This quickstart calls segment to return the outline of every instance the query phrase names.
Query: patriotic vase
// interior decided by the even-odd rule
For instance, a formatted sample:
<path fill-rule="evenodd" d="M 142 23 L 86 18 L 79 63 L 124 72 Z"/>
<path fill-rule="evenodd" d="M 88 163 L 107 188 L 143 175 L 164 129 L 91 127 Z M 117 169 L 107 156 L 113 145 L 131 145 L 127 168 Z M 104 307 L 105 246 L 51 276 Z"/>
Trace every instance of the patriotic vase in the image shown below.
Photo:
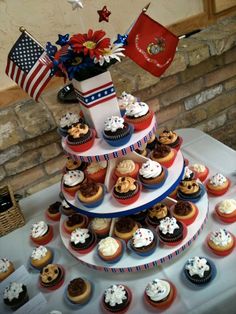
<path fill-rule="evenodd" d="M 112 79 L 109 70 L 103 73 L 88 79 L 82 81 L 78 81 L 74 79 L 72 81 L 77 97 L 80 103 L 81 109 L 86 121 L 92 128 L 96 129 L 97 136 L 102 138 L 102 133 L 104 129 L 104 122 L 107 117 L 112 116 L 121 116 L 120 111 L 116 95 L 115 89 L 113 85 Z"/>

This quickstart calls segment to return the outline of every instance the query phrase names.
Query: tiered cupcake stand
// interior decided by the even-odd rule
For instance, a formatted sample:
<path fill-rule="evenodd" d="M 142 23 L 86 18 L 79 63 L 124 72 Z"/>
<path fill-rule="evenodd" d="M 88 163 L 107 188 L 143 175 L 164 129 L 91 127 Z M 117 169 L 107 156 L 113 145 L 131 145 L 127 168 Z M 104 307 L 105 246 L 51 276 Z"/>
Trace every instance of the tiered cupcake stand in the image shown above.
<path fill-rule="evenodd" d="M 170 203 L 175 201 L 167 197 L 178 185 L 184 173 L 184 159 L 180 149 L 172 166 L 168 170 L 168 175 L 164 185 L 160 188 L 156 190 L 142 190 L 140 197 L 135 203 L 125 206 L 118 203 L 112 198 L 111 190 L 114 183 L 113 171 L 117 163 L 123 159 L 130 159 L 141 163 L 147 160 L 147 158 L 135 153 L 134 150 L 142 147 L 151 137 L 157 128 L 155 116 L 149 127 L 141 132 L 134 133 L 128 143 L 118 149 L 110 146 L 100 138 L 96 139 L 92 148 L 84 153 L 76 153 L 68 148 L 65 141 L 62 141 L 63 148 L 67 154 L 71 156 L 74 160 L 90 161 L 99 161 L 108 160 L 108 166 L 105 182 L 106 192 L 103 203 L 95 208 L 87 208 L 82 205 L 76 197 L 72 197 L 62 189 L 63 194 L 68 204 L 79 212 L 90 217 L 116 218 L 140 212 L 167 198 Z M 206 223 L 208 215 L 208 203 L 207 192 L 201 198 L 196 204 L 199 210 L 198 216 L 194 223 L 187 228 L 187 234 L 183 241 L 175 247 L 158 245 L 154 253 L 147 257 L 140 257 L 131 252 L 127 249 L 119 262 L 113 264 L 109 264 L 99 259 L 96 248 L 87 254 L 80 254 L 70 248 L 70 236 L 66 234 L 63 227 L 63 223 L 66 218 L 63 215 L 60 222 L 60 233 L 63 244 L 78 261 L 87 266 L 94 269 L 107 272 L 135 272 L 151 268 L 164 263 L 174 258 L 189 247 L 198 236 Z"/>

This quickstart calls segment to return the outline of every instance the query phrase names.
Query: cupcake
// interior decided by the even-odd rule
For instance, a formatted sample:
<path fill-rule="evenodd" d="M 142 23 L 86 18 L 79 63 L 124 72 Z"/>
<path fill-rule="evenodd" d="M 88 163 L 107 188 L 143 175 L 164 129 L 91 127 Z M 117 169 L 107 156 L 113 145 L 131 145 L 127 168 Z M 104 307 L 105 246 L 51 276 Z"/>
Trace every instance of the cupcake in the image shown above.
<path fill-rule="evenodd" d="M 196 202 L 201 198 L 202 194 L 202 188 L 200 184 L 195 180 L 192 180 L 188 179 L 186 180 L 182 180 L 180 183 L 178 187 L 177 196 L 178 199 L 192 201 L 192 202 Z"/>
<path fill-rule="evenodd" d="M 106 289 L 102 298 L 102 306 L 106 313 L 117 313 L 122 314 L 128 311 L 129 306 L 131 302 L 132 297 L 131 292 L 128 287 L 120 284 L 116 284 L 118 285 L 112 285 L 108 288 Z"/>
<path fill-rule="evenodd" d="M 230 181 L 223 175 L 219 173 L 214 174 L 211 178 L 207 180 L 206 185 L 207 191 L 216 196 L 220 196 L 224 194 L 228 191 L 230 185 Z"/>
<path fill-rule="evenodd" d="M 182 222 L 186 225 L 188 225 L 192 224 L 195 220 L 198 214 L 198 210 L 196 206 L 192 203 L 187 201 L 179 201 L 173 206 L 172 210 L 172 214 L 177 220 Z"/>
<path fill-rule="evenodd" d="M 41 269 L 48 264 L 52 263 L 53 257 L 53 252 L 48 248 L 44 246 L 40 246 L 33 249 L 30 260 L 30 264 L 35 268 L 40 270 Z"/>
<path fill-rule="evenodd" d="M 112 146 L 117 147 L 124 145 L 129 142 L 130 139 L 133 132 L 132 128 L 129 124 L 125 122 L 123 118 L 118 116 L 111 116 L 106 119 L 104 123 L 104 128 L 103 135 L 104 139 L 108 144 Z"/>
<path fill-rule="evenodd" d="M 131 104 L 132 104 L 137 101 L 137 98 L 134 96 L 125 92 L 124 90 L 119 98 L 118 96 L 118 104 L 120 109 L 121 115 L 121 116 L 125 116 L 124 115 L 126 111 L 127 106 Z"/>
<path fill-rule="evenodd" d="M 102 202 L 104 198 L 105 190 L 104 186 L 102 184 L 90 181 L 88 181 L 81 185 L 81 186 L 77 194 L 78 200 L 86 207 L 92 208 L 95 207 L 99 206 Z"/>
<path fill-rule="evenodd" d="M 218 216 L 223 222 L 228 223 L 232 223 L 236 221 L 236 200 L 234 199 L 225 199 L 216 205 L 216 212 Z"/>
<path fill-rule="evenodd" d="M 139 131 L 145 129 L 151 124 L 154 113 L 150 110 L 148 105 L 146 103 L 142 102 L 137 102 L 136 100 L 136 102 L 127 106 L 125 115 L 124 116 L 125 121 L 133 125 L 135 131 Z"/>
<path fill-rule="evenodd" d="M 171 217 L 166 217 L 160 221 L 160 223 L 158 227 L 159 234 L 159 238 L 161 239 L 164 244 L 176 244 L 182 241 L 184 236 L 183 232 L 184 230 L 183 224 L 175 219 L 174 217 L 170 218 Z"/>
<path fill-rule="evenodd" d="M 61 287 L 64 282 L 65 273 L 63 268 L 61 265 L 55 264 L 49 264 L 44 267 L 43 268 L 40 273 L 39 282 L 41 287 L 50 290 L 55 290 Z"/>
<path fill-rule="evenodd" d="M 75 210 L 67 203 L 65 199 L 63 199 L 61 205 L 61 213 L 67 216 L 69 216 L 75 213 Z"/>
<path fill-rule="evenodd" d="M 156 135 L 153 133 L 149 140 L 148 139 L 146 148 L 151 151 L 154 150 L 158 142 L 157 139 Z"/>
<path fill-rule="evenodd" d="M 107 161 L 95 162 L 96 161 L 89 163 L 85 171 L 86 175 L 87 178 L 98 183 L 104 183 L 107 169 Z"/>
<path fill-rule="evenodd" d="M 219 229 L 219 231 L 211 232 L 207 240 L 208 247 L 217 255 L 224 256 L 228 255 L 233 251 L 235 244 L 235 239 L 233 235 L 229 232 L 224 229 Z"/>
<path fill-rule="evenodd" d="M 68 135 L 66 139 L 68 147 L 72 150 L 76 152 L 82 152 L 86 151 L 92 147 L 95 139 L 95 132 L 92 128 L 91 130 L 88 125 L 84 123 L 75 123 L 68 131 Z"/>
<path fill-rule="evenodd" d="M 121 258 L 123 253 L 123 246 L 121 240 L 118 239 L 113 237 L 112 237 L 109 236 L 99 241 L 97 248 L 98 256 L 104 261 L 108 263 L 114 263 L 118 262 Z"/>
<path fill-rule="evenodd" d="M 146 221 L 147 225 L 154 227 L 154 228 L 158 226 L 159 225 L 161 220 L 169 216 L 170 216 L 170 214 L 169 207 L 164 203 L 157 203 L 147 210 L 147 212 Z"/>
<path fill-rule="evenodd" d="M 195 179 L 195 175 L 194 171 L 193 171 L 187 166 L 185 166 L 184 171 L 183 177 L 182 180 L 187 180 L 185 181 L 189 180 L 190 181 Z"/>
<path fill-rule="evenodd" d="M 74 113 L 69 112 L 67 113 L 61 117 L 59 121 L 59 125 L 58 130 L 61 136 L 66 137 L 68 135 L 68 131 L 71 126 L 76 123 L 80 121 L 81 121 L 81 119 L 78 115 Z"/>
<path fill-rule="evenodd" d="M 160 144 L 164 144 L 169 146 L 177 150 L 179 149 L 182 143 L 182 138 L 181 138 L 174 132 L 169 130 L 165 130 L 159 135 L 158 140 L 158 141 Z"/>
<path fill-rule="evenodd" d="M 91 284 L 88 280 L 81 278 L 76 278 L 72 280 L 71 280 L 68 285 L 66 291 L 66 296 L 69 301 L 74 304 L 82 304 L 80 305 L 87 303 L 91 297 L 92 292 L 92 288 Z"/>
<path fill-rule="evenodd" d="M 161 187 L 164 183 L 166 179 L 167 175 L 167 170 L 160 165 L 159 163 L 149 159 L 144 163 L 142 165 L 139 171 L 139 179 L 146 189 L 153 189 Z"/>
<path fill-rule="evenodd" d="M 93 218 L 90 224 L 91 230 L 96 234 L 98 238 L 102 238 L 108 236 L 110 229 L 111 223 L 111 219 L 109 218 Z"/>
<path fill-rule="evenodd" d="M 212 269 L 211 265 L 207 259 L 202 257 L 195 256 L 195 257 L 189 259 L 185 265 L 184 269 L 184 273 L 187 279 L 191 282 L 195 284 L 200 285 L 207 283 L 211 280 L 212 276 Z"/>
<path fill-rule="evenodd" d="M 70 244 L 72 249 L 80 253 L 81 254 L 85 254 L 89 252 L 93 249 L 96 244 L 96 239 L 95 234 L 88 229 L 86 228 L 77 228 L 71 233 Z"/>
<path fill-rule="evenodd" d="M 141 189 L 140 185 L 138 181 L 130 177 L 124 177 L 119 177 L 116 182 L 113 188 L 113 197 L 120 203 L 124 205 L 128 205 L 134 203 L 138 199 L 140 195 Z"/>
<path fill-rule="evenodd" d="M 170 282 L 165 280 L 157 279 L 155 279 L 148 283 L 148 284 L 145 289 L 144 296 L 146 302 L 153 307 L 157 309 L 163 310 L 167 308 L 171 305 L 174 300 L 175 296 L 175 289 L 174 285 Z"/>
<path fill-rule="evenodd" d="M 176 157 L 176 151 L 167 145 L 161 144 L 158 143 L 150 154 L 150 159 L 159 163 L 163 166 L 167 168 L 169 168 L 173 163 Z"/>
<path fill-rule="evenodd" d="M 52 240 L 53 236 L 53 227 L 47 224 L 43 221 L 39 221 L 39 222 L 33 224 L 31 230 L 31 241 L 38 245 L 44 245 L 48 243 Z"/>
<path fill-rule="evenodd" d="M 0 282 L 1 282 L 5 279 L 11 274 L 15 271 L 15 270 L 14 266 L 12 262 L 6 258 L 1 258 L 0 261 Z"/>
<path fill-rule="evenodd" d="M 136 149 L 135 152 L 140 155 L 144 157 L 147 157 L 148 155 L 148 149 L 147 151 L 146 146 L 143 146 L 142 149 Z"/>
<path fill-rule="evenodd" d="M 205 166 L 204 165 L 195 163 L 195 164 L 189 166 L 189 168 L 195 172 L 195 178 L 201 180 L 199 181 L 204 182 L 207 177 L 209 173 L 209 169 Z"/>
<path fill-rule="evenodd" d="M 153 231 L 149 229 L 145 228 L 138 228 L 133 234 L 133 235 L 130 241 L 129 240 L 130 247 L 134 253 L 135 252 L 137 255 L 144 256 L 148 256 L 152 254 L 155 251 L 157 243 L 157 238 Z"/>
<path fill-rule="evenodd" d="M 125 159 L 121 161 L 117 164 L 117 165 L 115 169 L 114 173 L 117 178 L 120 177 L 126 176 L 131 177 L 135 179 L 136 179 L 138 174 L 139 168 L 139 164 L 134 162 L 134 161 L 129 159 Z"/>
<path fill-rule="evenodd" d="M 63 225 L 65 230 L 68 234 L 71 234 L 71 232 L 78 228 L 83 228 L 87 227 L 88 222 L 88 218 L 84 215 L 78 213 L 74 213 L 65 220 Z"/>
<path fill-rule="evenodd" d="M 4 289 L 3 296 L 3 301 L 5 305 L 15 311 L 28 302 L 29 298 L 27 288 L 23 283 L 15 282 L 11 282 L 9 286 Z"/>
<path fill-rule="evenodd" d="M 79 160 L 74 160 L 70 157 L 68 155 L 65 167 L 66 172 L 70 171 L 79 170 L 84 171 L 86 169 L 87 165 L 87 163 L 83 161 Z"/>
<path fill-rule="evenodd" d="M 121 218 L 115 222 L 114 231 L 114 235 L 119 238 L 123 240 L 127 241 L 132 238 L 133 235 L 135 231 L 139 228 L 138 224 L 134 220 L 129 217 L 123 217 Z"/>
<path fill-rule="evenodd" d="M 74 171 L 70 171 L 64 174 L 63 177 L 62 181 L 63 183 L 63 187 L 66 193 L 70 194 L 71 196 L 75 196 L 76 193 L 84 181 L 85 183 L 86 181 L 86 179 L 83 171 L 77 170 L 72 170 Z"/>
<path fill-rule="evenodd" d="M 55 221 L 59 221 L 61 216 L 61 213 L 59 209 L 60 209 L 61 204 L 62 203 L 58 201 L 52 204 L 47 208 L 46 213 L 47 218 L 49 218 L 51 220 Z"/>

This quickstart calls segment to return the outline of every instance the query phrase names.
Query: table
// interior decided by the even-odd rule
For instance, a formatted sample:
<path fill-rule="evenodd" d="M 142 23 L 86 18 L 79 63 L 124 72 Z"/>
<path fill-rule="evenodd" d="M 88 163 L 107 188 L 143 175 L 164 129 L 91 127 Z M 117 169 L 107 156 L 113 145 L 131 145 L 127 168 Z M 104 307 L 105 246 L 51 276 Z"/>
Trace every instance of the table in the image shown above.
<path fill-rule="evenodd" d="M 59 310 L 64 314 L 75 312 L 90 314 L 102 313 L 99 305 L 101 297 L 105 288 L 114 283 L 122 283 L 128 285 L 133 293 L 133 300 L 128 313 L 133 314 L 153 313 L 145 305 L 143 301 L 143 294 L 145 287 L 149 281 L 155 278 L 170 279 L 175 285 L 177 289 L 177 296 L 173 305 L 164 313 L 192 313 L 236 313 L 236 266 L 235 251 L 227 257 L 218 257 L 212 254 L 205 246 L 205 240 L 208 232 L 224 227 L 236 236 L 236 223 L 225 225 L 215 218 L 213 214 L 215 204 L 226 198 L 236 198 L 236 152 L 197 129 L 181 129 L 176 132 L 183 137 L 184 143 L 181 149 L 184 155 L 191 163 L 195 162 L 202 163 L 208 166 L 210 170 L 210 175 L 220 172 L 229 177 L 232 183 L 230 190 L 224 195 L 220 197 L 210 197 L 210 212 L 208 221 L 203 231 L 191 247 L 174 260 L 166 263 L 162 266 L 137 273 L 123 273 L 117 274 L 100 272 L 88 268 L 80 264 L 62 245 L 57 224 L 54 224 L 55 235 L 53 241 L 48 246 L 55 248 L 56 262 L 65 266 L 66 272 L 66 283 L 77 276 L 84 276 L 91 280 L 95 286 L 92 298 L 89 303 L 79 310 L 73 312 L 63 301 L 63 295 L 65 284 L 57 291 L 44 294 L 47 304 L 43 313 L 35 310 L 35 314 L 45 314 L 53 310 Z M 13 261 L 16 268 L 23 264 L 27 267 L 29 258 L 33 247 L 29 240 L 30 229 L 33 222 L 44 219 L 44 210 L 52 203 L 58 200 L 60 188 L 59 183 L 24 199 L 19 203 L 26 218 L 26 225 L 1 238 L 0 245 L 1 257 L 5 256 Z M 207 257 L 214 261 L 217 269 L 216 278 L 206 287 L 195 291 L 187 286 L 183 281 L 181 274 L 182 269 L 187 259 L 195 255 Z M 38 291 L 37 287 L 38 273 L 31 273 L 30 292 L 30 297 L 34 296 Z"/>

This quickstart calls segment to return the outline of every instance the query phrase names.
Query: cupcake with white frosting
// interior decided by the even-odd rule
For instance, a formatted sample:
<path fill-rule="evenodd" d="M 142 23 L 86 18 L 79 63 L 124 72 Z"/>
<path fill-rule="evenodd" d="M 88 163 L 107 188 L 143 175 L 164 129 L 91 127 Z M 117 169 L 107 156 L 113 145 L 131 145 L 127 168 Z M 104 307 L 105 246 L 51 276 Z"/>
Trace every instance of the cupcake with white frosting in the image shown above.
<path fill-rule="evenodd" d="M 130 290 L 127 286 L 119 284 L 114 284 L 105 290 L 104 294 L 102 298 L 102 305 L 105 310 L 109 313 L 122 313 L 122 314 L 127 312 L 130 304 L 131 303 L 132 295 Z"/>
<path fill-rule="evenodd" d="M 131 177 L 135 179 L 137 178 L 138 172 L 140 167 L 138 163 L 133 161 L 134 160 L 129 159 L 125 159 L 121 161 L 117 164 L 117 165 L 115 169 L 114 173 L 117 178 L 119 177 L 126 176 Z"/>
<path fill-rule="evenodd" d="M 35 268 L 40 270 L 41 269 L 48 264 L 49 264 L 52 262 L 53 258 L 53 254 L 52 250 L 44 246 L 40 246 L 33 249 L 30 259 L 30 264 Z"/>
<path fill-rule="evenodd" d="M 76 195 L 75 194 L 79 189 L 82 184 L 82 183 L 86 181 L 86 178 L 84 172 L 79 170 L 72 170 L 74 171 L 69 171 L 63 175 L 63 180 L 62 178 L 63 186 L 64 190 L 72 196 Z"/>
<path fill-rule="evenodd" d="M 152 254 L 155 250 L 157 243 L 157 238 L 155 232 L 149 229 L 145 228 L 138 228 L 134 233 L 130 241 L 129 242 L 130 247 L 132 251 L 141 256 L 148 256 Z"/>
<path fill-rule="evenodd" d="M 134 128 L 134 130 L 138 131 L 146 129 L 151 123 L 154 114 L 146 103 L 136 101 L 136 102 L 127 106 L 126 111 L 124 118 L 126 122 L 132 124 Z"/>
<path fill-rule="evenodd" d="M 209 170 L 205 165 L 197 163 L 195 163 L 189 166 L 189 168 L 195 172 L 195 178 L 200 180 L 201 182 L 205 181 L 205 180 L 207 177 L 209 173 Z"/>
<path fill-rule="evenodd" d="M 3 294 L 3 300 L 4 304 L 10 308 L 14 311 L 15 311 L 27 302 L 28 302 L 29 298 L 27 290 L 27 288 L 23 283 L 15 282 L 11 282 L 10 285 L 5 288 Z"/>
<path fill-rule="evenodd" d="M 62 116 L 59 121 L 59 125 L 58 130 L 61 136 L 66 137 L 68 133 L 68 129 L 74 124 L 82 120 L 77 113 L 68 112 Z"/>
<path fill-rule="evenodd" d="M 162 242 L 168 245 L 168 244 L 172 245 L 171 244 L 179 243 L 179 241 L 182 241 L 184 236 L 184 231 L 183 222 L 182 224 L 179 220 L 178 222 L 174 217 L 166 217 L 160 221 L 160 223 L 158 227 L 159 236 Z"/>
<path fill-rule="evenodd" d="M 93 218 L 90 224 L 91 229 L 96 233 L 97 237 L 102 238 L 108 236 L 110 230 L 111 222 L 111 218 Z"/>
<path fill-rule="evenodd" d="M 202 257 L 195 256 L 195 257 L 189 259 L 185 265 L 184 269 L 184 273 L 187 279 L 191 282 L 199 285 L 207 283 L 212 279 L 212 266 L 208 260 L 206 258 Z"/>
<path fill-rule="evenodd" d="M 89 252 L 92 250 L 96 243 L 96 238 L 94 233 L 88 229 L 86 228 L 76 228 L 71 234 L 70 240 L 70 244 L 72 249 L 77 251 L 82 254 L 84 254 Z"/>
<path fill-rule="evenodd" d="M 33 224 L 31 230 L 31 237 L 30 235 L 32 242 L 33 242 L 38 245 L 44 245 L 48 243 L 52 240 L 53 236 L 53 229 L 51 225 L 49 225 L 43 221 L 39 221 L 39 222 Z"/>
<path fill-rule="evenodd" d="M 225 199 L 217 204 L 215 208 L 217 215 L 220 219 L 221 220 L 226 223 L 232 223 L 236 221 L 236 200 L 234 199 Z"/>
<path fill-rule="evenodd" d="M 98 183 L 104 183 L 107 169 L 107 161 L 100 161 L 98 162 L 94 161 L 89 164 L 88 165 L 85 171 L 86 175 L 87 178 Z"/>
<path fill-rule="evenodd" d="M 146 286 L 144 295 L 145 301 L 153 307 L 159 309 L 165 309 L 169 307 L 173 301 L 175 297 L 175 289 L 174 285 L 170 282 L 165 280 L 158 279 L 154 279 Z"/>
<path fill-rule="evenodd" d="M 231 233 L 226 230 L 221 228 L 217 231 L 211 232 L 208 237 L 207 242 L 209 248 L 216 254 L 221 256 L 225 256 L 231 253 L 234 247 L 235 243 L 235 238 Z"/>
<path fill-rule="evenodd" d="M 0 261 L 0 282 L 1 282 L 5 279 L 12 273 L 13 273 L 15 269 L 13 263 L 9 260 L 6 258 L 1 258 Z"/>
<path fill-rule="evenodd" d="M 164 183 L 166 179 L 167 175 L 167 170 L 163 167 L 157 162 L 150 159 L 149 159 L 144 163 L 143 163 L 139 171 L 139 178 L 144 187 L 148 189 L 153 189 L 161 187 Z"/>
<path fill-rule="evenodd" d="M 121 116 L 125 116 L 124 115 L 126 111 L 127 106 L 131 105 L 132 104 L 137 101 L 137 98 L 131 94 L 127 93 L 124 90 L 119 98 L 118 96 L 118 104 L 121 112 Z"/>
<path fill-rule="evenodd" d="M 129 141 L 131 136 L 133 132 L 133 128 L 126 122 L 125 122 L 123 118 L 118 116 L 111 116 L 106 119 L 104 123 L 104 128 L 103 135 L 104 139 L 108 144 L 112 146 L 117 147 L 121 146 L 125 144 Z"/>
<path fill-rule="evenodd" d="M 220 196 L 224 194 L 228 191 L 230 184 L 230 183 L 229 179 L 224 176 L 223 174 L 217 173 L 211 177 L 207 180 L 206 185 L 208 192 L 216 196 Z"/>
<path fill-rule="evenodd" d="M 118 262 L 121 258 L 123 253 L 123 246 L 121 240 L 110 236 L 109 236 L 105 238 L 101 240 L 100 240 L 97 247 L 98 255 L 102 260 L 107 262 L 110 263 L 114 263 Z"/>

